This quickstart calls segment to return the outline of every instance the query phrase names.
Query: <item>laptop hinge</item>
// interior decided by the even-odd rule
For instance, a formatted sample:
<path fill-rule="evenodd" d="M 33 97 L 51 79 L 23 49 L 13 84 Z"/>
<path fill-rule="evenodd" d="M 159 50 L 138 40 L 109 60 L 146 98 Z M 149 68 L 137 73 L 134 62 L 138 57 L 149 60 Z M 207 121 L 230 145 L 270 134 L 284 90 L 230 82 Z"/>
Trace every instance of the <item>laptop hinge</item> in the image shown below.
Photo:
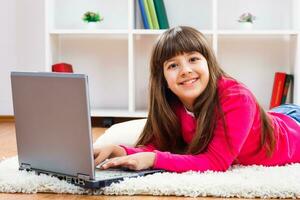
<path fill-rule="evenodd" d="M 90 180 L 90 176 L 89 175 L 81 174 L 78 173 L 77 176 L 79 179 L 88 180 L 86 181 Z"/>
<path fill-rule="evenodd" d="M 31 170 L 31 165 L 30 164 L 22 163 L 21 162 L 20 169 L 25 170 Z"/>

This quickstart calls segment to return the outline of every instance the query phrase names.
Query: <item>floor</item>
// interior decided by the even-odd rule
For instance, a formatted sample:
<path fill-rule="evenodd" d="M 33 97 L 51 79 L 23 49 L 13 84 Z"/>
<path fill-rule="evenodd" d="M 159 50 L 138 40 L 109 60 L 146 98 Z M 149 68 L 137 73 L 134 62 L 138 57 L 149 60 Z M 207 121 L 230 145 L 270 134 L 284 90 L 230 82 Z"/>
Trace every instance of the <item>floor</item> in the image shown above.
<path fill-rule="evenodd" d="M 169 199 L 173 200 L 182 199 L 208 199 L 212 200 L 218 198 L 193 198 L 173 197 L 175 196 L 170 197 L 142 196 L 96 196 L 82 195 L 60 194 L 45 193 L 31 194 L 12 194 L 0 193 L 0 199 L 4 199 L 11 200 L 9 199 L 24 200 L 34 200 L 39 199 L 43 200 L 52 199 L 58 200 L 62 199 L 75 200 L 90 200 L 94 199 L 101 200 L 127 200 L 131 199 L 135 200 L 139 199 L 152 200 L 160 200 Z M 10 122 L 5 123 L 1 121 L 0 126 L 0 158 L 2 159 L 17 155 L 16 141 L 15 136 L 15 127 L 14 123 Z M 93 135 L 93 139 L 96 139 L 107 129 L 103 128 L 92 128 Z"/>

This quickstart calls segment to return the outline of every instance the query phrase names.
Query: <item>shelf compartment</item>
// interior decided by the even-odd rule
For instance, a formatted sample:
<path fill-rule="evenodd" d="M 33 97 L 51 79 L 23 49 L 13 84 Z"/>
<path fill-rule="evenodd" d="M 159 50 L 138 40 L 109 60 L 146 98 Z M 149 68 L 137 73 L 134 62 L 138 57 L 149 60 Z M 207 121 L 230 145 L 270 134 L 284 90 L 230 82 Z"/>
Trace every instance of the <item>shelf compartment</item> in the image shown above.
<path fill-rule="evenodd" d="M 198 29 L 205 29 L 212 30 L 212 0 L 184 0 L 186 1 L 178 0 L 164 0 L 169 26 L 172 27 L 180 25 L 192 26 Z M 140 10 L 138 3 L 138 0 L 135 0 L 134 11 L 135 9 L 135 29 L 142 29 L 144 28 L 141 15 Z"/>
<path fill-rule="evenodd" d="M 47 6 L 50 11 L 47 17 L 49 18 L 49 29 L 85 29 L 87 25 L 82 19 L 83 14 L 88 11 L 98 12 L 105 19 L 96 25 L 98 29 L 128 29 L 128 1 L 120 0 L 88 0 L 90 1 L 82 0 L 47 0 Z"/>
<path fill-rule="evenodd" d="M 122 36 L 117 35 L 106 37 L 99 37 L 95 35 L 59 35 L 59 38 L 56 34 L 52 39 L 54 44 L 52 48 L 56 53 L 52 57 L 51 64 L 55 63 L 64 62 L 72 64 L 75 73 L 80 73 L 87 74 L 89 79 L 90 101 L 92 108 L 103 109 L 119 109 L 124 110 L 128 109 L 128 42 L 126 37 L 122 39 Z"/>
<path fill-rule="evenodd" d="M 230 75 L 245 84 L 254 94 L 258 100 L 259 104 L 268 110 L 272 91 L 274 77 L 275 71 L 282 71 L 288 73 L 292 73 L 294 60 L 294 56 L 291 54 L 293 46 L 293 37 L 276 35 L 254 35 L 250 36 L 240 35 L 236 35 L 232 36 L 229 35 L 219 36 L 218 45 L 218 60 L 222 68 Z"/>
<path fill-rule="evenodd" d="M 250 0 L 223 0 L 218 2 L 218 29 L 241 29 L 238 20 L 240 15 L 246 12 L 250 12 L 251 14 L 255 15 L 257 19 L 255 21 L 253 25 L 253 30 L 266 30 L 264 29 L 273 30 L 289 30 L 293 28 L 293 20 L 292 22 L 293 14 L 293 10 L 292 8 L 294 0 Z"/>
<path fill-rule="evenodd" d="M 151 53 L 152 48 L 156 39 L 157 39 L 158 35 L 134 35 L 133 41 L 134 43 L 133 47 L 134 49 L 134 63 L 135 69 L 134 67 L 135 86 L 134 91 L 135 89 L 135 110 L 147 110 L 148 106 L 148 88 L 150 72 L 149 66 Z"/>

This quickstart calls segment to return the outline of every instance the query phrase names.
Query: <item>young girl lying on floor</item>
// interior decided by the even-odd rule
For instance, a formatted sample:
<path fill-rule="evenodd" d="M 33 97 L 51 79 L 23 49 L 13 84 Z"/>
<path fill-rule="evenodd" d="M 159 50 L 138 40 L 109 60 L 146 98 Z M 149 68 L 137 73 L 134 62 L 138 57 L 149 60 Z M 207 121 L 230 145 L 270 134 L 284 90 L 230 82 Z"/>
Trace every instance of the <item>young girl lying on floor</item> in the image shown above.
<path fill-rule="evenodd" d="M 191 170 L 198 171 L 212 170 L 217 171 L 225 171 L 233 164 L 251 165 L 253 164 L 269 166 L 300 162 L 300 107 L 296 105 L 284 105 L 267 112 L 263 110 L 251 92 L 242 84 L 225 73 L 220 67 L 213 52 L 203 34 L 193 28 L 180 26 L 170 29 L 161 35 L 153 49 L 150 64 L 151 69 L 150 86 L 150 107 L 146 124 L 135 148 L 115 145 L 94 148 L 95 165 L 97 165 L 106 159 L 111 158 L 101 167 L 105 169 L 117 166 L 123 166 L 135 170 L 151 168 L 179 172 Z"/>

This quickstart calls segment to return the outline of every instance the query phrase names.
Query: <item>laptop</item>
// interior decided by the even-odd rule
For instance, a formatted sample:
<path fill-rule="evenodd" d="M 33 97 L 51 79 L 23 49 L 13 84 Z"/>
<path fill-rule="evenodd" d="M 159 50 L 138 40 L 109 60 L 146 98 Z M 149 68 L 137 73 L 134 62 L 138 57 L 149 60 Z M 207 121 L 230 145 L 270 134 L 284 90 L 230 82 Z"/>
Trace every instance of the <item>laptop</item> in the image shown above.
<path fill-rule="evenodd" d="M 108 186 L 113 182 L 117 182 L 125 178 L 141 176 L 163 171 L 161 170 L 152 170 L 134 171 L 126 169 L 111 169 L 103 170 L 97 169 L 94 165 L 91 126 L 88 86 L 88 77 L 83 74 L 60 73 L 44 72 L 11 72 L 11 78 L 14 112 L 15 118 L 17 146 L 19 163 L 19 169 L 24 170 L 32 170 L 39 174 L 45 174 L 57 177 L 79 186 L 93 189 Z"/>

